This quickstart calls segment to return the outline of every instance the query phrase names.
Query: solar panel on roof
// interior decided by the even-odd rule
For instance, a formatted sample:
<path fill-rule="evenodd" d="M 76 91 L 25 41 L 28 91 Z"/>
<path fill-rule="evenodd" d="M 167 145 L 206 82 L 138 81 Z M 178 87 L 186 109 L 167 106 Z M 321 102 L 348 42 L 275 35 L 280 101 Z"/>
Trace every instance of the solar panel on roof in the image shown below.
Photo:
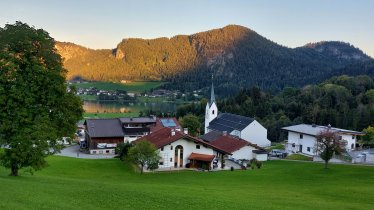
<path fill-rule="evenodd" d="M 161 123 L 162 123 L 164 127 L 175 127 L 176 125 L 176 124 L 173 120 L 167 119 L 161 119 Z"/>

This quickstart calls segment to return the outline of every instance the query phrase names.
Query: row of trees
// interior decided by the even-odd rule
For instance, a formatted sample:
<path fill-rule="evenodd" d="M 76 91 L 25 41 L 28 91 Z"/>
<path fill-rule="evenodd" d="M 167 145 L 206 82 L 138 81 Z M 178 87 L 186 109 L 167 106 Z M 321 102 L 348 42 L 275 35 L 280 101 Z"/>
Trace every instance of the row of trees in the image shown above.
<path fill-rule="evenodd" d="M 334 126 L 349 129 L 360 131 L 369 126 L 374 124 L 374 82 L 372 77 L 366 76 L 348 77 L 348 76 L 334 77 L 317 85 L 309 85 L 302 88 L 287 88 L 275 95 L 263 91 L 257 87 L 240 91 L 236 96 L 222 100 L 218 100 L 219 111 L 233 113 L 245 116 L 255 117 L 260 122 L 268 129 L 268 138 L 274 141 L 281 141 L 286 139 L 285 133 L 280 128 L 285 126 L 302 123 L 326 125 L 330 124 Z M 203 122 L 207 100 L 203 99 L 200 104 L 191 104 L 182 106 L 177 109 L 177 117 L 182 117 L 190 113 L 198 116 L 201 122 Z"/>

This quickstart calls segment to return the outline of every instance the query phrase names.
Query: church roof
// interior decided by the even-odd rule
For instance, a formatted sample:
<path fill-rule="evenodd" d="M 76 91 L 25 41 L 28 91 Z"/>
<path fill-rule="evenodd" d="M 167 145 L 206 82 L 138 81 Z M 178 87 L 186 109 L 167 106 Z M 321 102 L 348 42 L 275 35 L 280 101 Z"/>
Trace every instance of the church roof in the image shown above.
<path fill-rule="evenodd" d="M 226 131 L 230 133 L 234 130 L 242 131 L 245 128 L 255 120 L 252 118 L 247 117 L 228 113 L 221 113 L 215 119 L 210 122 L 208 128 L 211 130 L 222 131 L 220 132 Z"/>

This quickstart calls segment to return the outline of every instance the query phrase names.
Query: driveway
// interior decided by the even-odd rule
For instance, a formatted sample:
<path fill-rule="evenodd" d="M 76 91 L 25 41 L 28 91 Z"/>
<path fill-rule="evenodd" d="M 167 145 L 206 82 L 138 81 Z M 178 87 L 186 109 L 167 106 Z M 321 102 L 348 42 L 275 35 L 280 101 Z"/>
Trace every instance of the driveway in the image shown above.
<path fill-rule="evenodd" d="M 71 145 L 73 146 L 67 145 L 61 152 L 56 154 L 56 155 L 61 156 L 72 157 L 76 158 L 93 159 L 103 159 L 114 158 L 115 155 L 101 154 L 94 155 L 88 154 L 84 152 L 80 152 L 79 149 L 79 145 Z"/>

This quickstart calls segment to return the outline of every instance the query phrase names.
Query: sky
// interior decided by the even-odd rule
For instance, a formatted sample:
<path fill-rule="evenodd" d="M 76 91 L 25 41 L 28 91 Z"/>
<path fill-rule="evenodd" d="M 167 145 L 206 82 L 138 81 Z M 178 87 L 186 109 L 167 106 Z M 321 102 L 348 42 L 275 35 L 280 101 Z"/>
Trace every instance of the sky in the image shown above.
<path fill-rule="evenodd" d="M 242 25 L 251 29 L 271 40 L 286 47 L 297 47 L 313 42 L 334 40 L 348 42 L 361 49 L 367 54 L 374 58 L 374 0 L 121 0 L 32 0 L 0 0 L 0 28 L 8 23 L 12 24 L 16 21 L 21 21 L 38 28 L 42 28 L 50 33 L 56 40 L 71 42 L 95 49 L 113 49 L 124 38 L 145 38 L 170 37 L 180 34 L 191 34 L 216 28 L 220 28 L 230 24 Z"/>

